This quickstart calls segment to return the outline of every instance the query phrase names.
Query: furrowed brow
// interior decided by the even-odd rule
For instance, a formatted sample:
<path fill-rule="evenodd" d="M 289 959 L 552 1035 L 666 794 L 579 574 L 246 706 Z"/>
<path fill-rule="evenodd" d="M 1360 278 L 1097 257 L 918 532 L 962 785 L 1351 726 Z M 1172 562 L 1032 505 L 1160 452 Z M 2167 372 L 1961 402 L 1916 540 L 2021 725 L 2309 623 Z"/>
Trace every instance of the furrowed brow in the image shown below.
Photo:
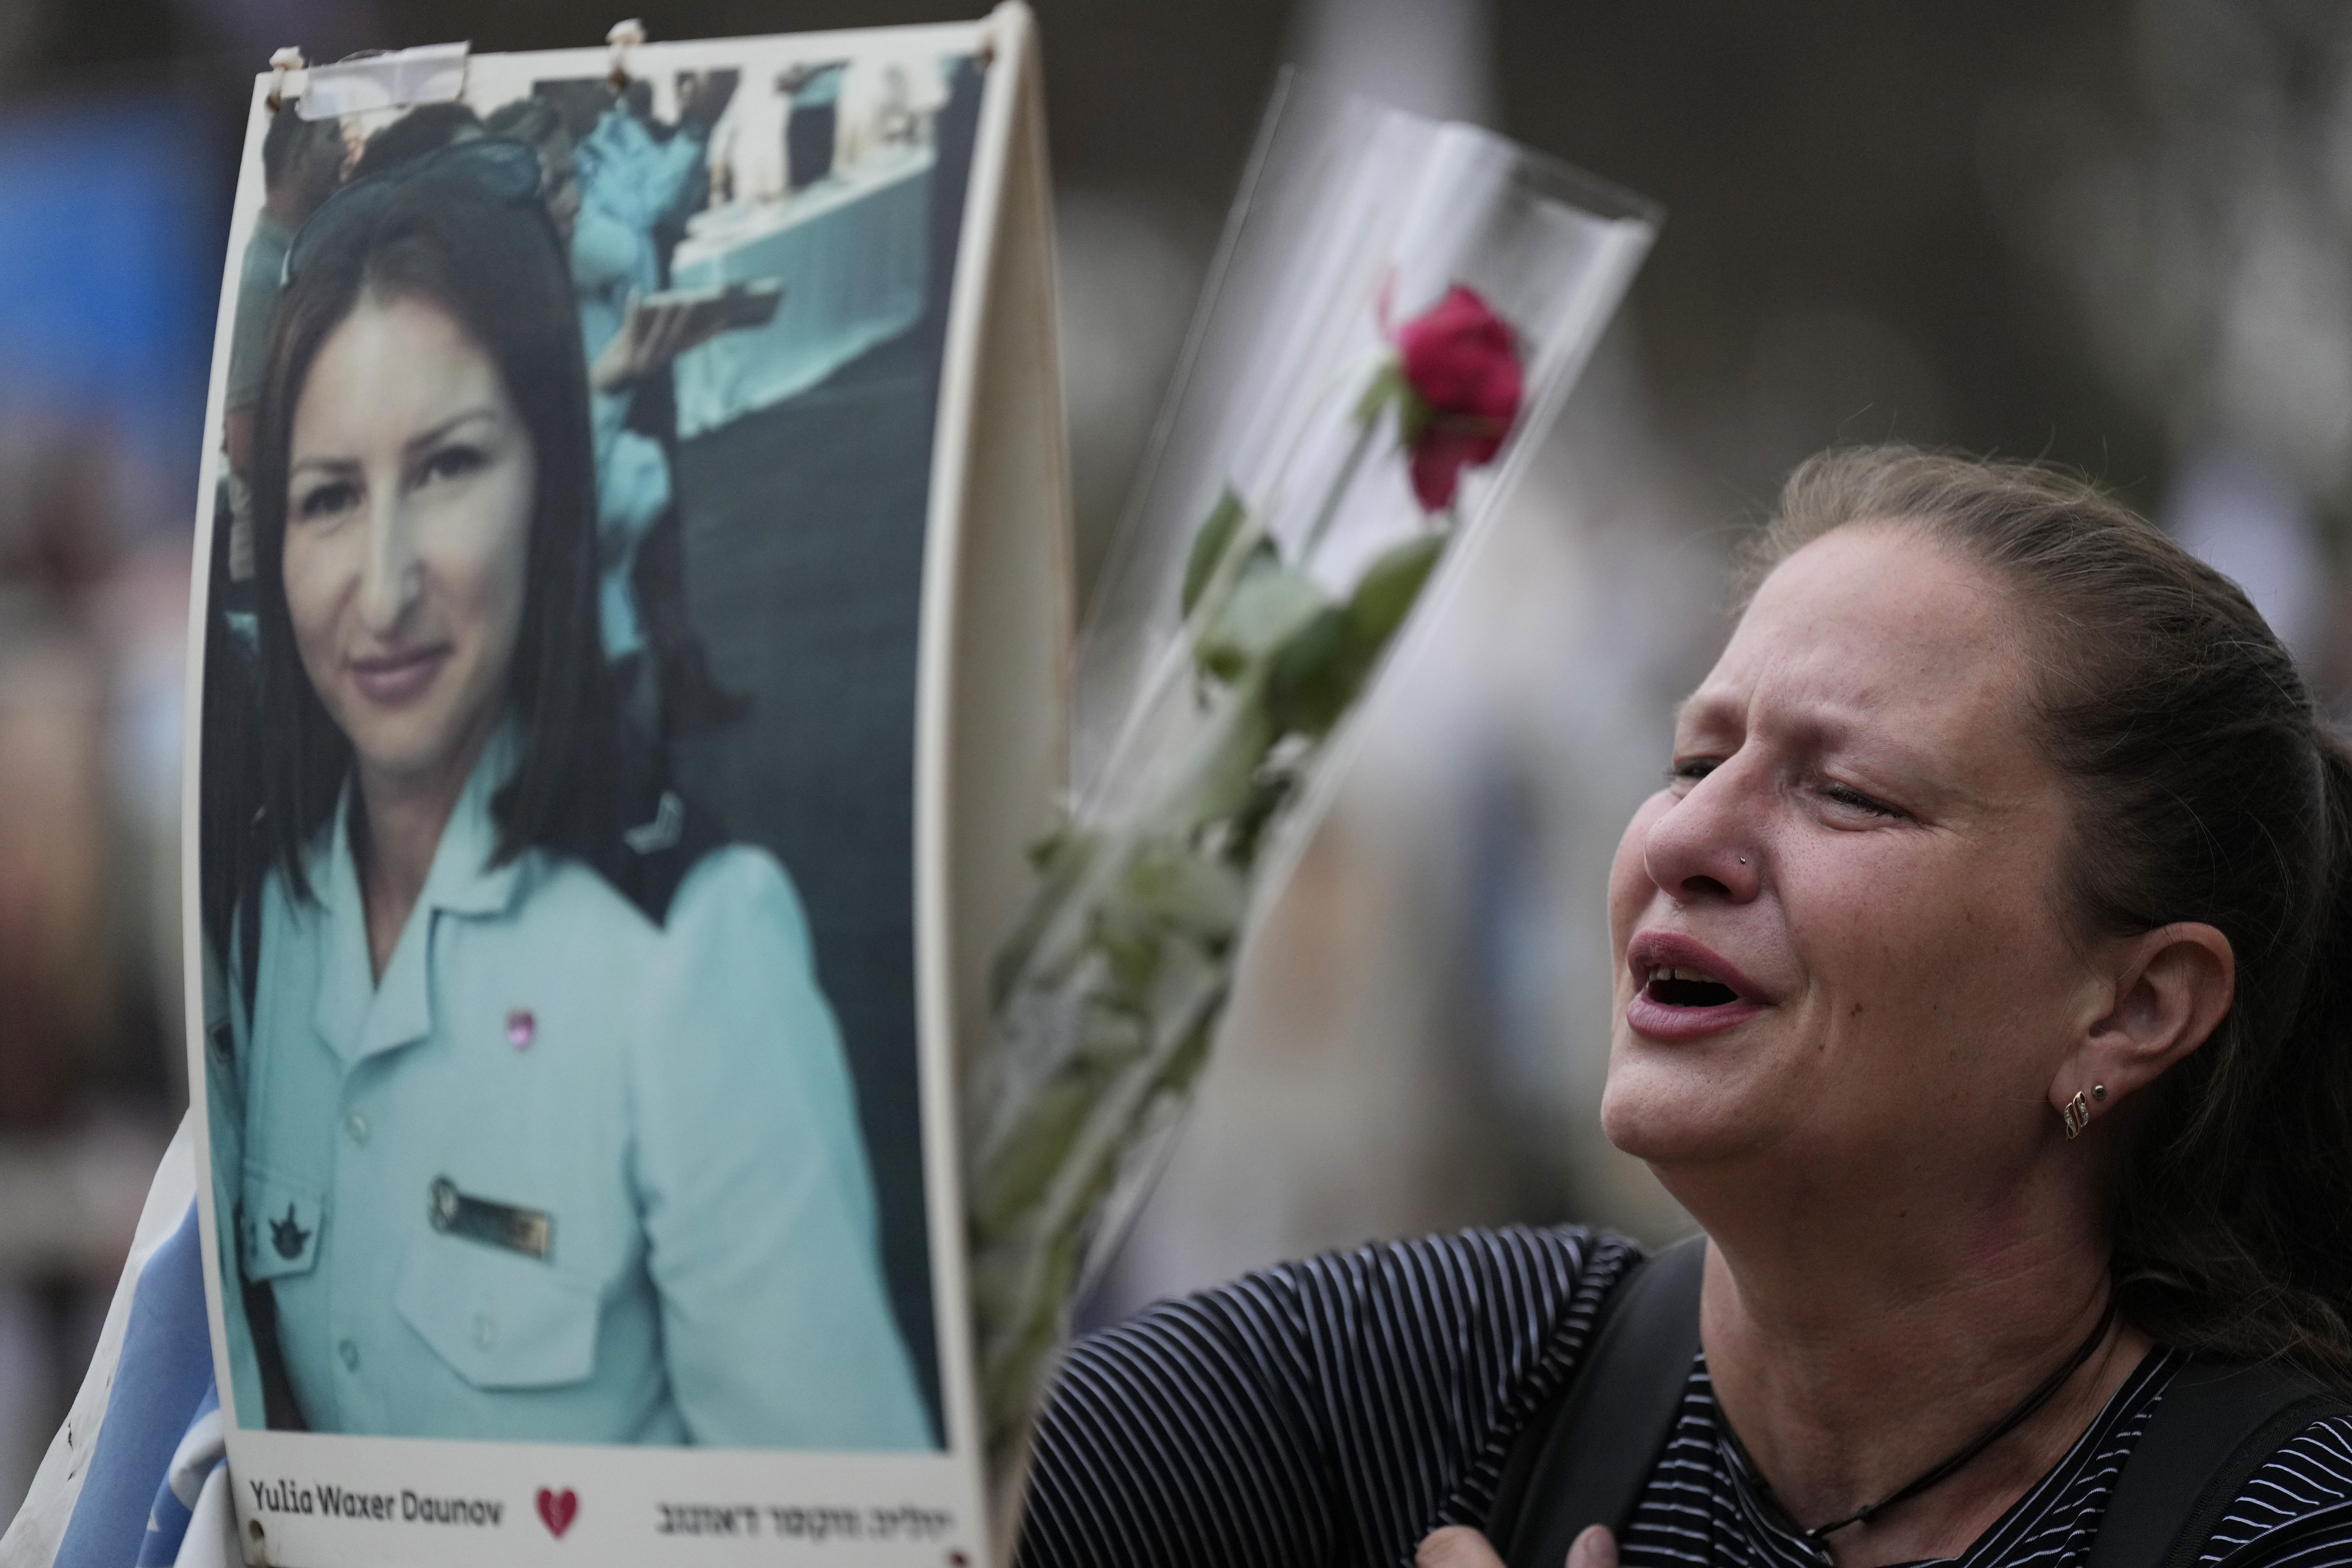
<path fill-rule="evenodd" d="M 1672 719 L 1676 729 L 1717 720 L 1737 705 L 1727 694 L 1702 688 L 1692 692 L 1679 702 L 1673 710 Z"/>

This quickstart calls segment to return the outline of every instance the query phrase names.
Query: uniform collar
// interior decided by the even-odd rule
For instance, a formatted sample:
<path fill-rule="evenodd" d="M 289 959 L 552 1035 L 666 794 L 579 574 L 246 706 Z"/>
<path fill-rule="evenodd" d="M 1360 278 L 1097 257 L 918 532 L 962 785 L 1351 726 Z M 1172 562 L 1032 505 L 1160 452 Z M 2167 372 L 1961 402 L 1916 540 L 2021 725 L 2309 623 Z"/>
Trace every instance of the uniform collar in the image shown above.
<path fill-rule="evenodd" d="M 502 912 L 514 901 L 520 868 L 516 862 L 492 867 L 499 834 L 490 807 L 492 798 L 519 764 L 522 747 L 517 726 L 510 720 L 491 738 L 445 826 L 425 884 L 379 982 L 373 978 L 362 899 L 348 831 L 354 783 L 347 777 L 334 819 L 326 862 L 311 879 L 324 907 L 322 969 L 313 1022 L 321 1039 L 348 1064 L 413 1043 L 432 1033 L 431 931 L 437 911 L 482 916 Z"/>

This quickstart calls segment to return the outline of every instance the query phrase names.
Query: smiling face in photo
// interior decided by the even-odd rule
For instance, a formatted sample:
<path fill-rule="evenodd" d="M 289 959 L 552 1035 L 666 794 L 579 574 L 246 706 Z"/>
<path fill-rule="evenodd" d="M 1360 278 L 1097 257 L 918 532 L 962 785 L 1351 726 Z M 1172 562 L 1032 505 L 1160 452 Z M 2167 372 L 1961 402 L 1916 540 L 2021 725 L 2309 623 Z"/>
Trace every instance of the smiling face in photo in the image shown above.
<path fill-rule="evenodd" d="M 1937 1159 L 1939 1147 L 2030 1157 L 2053 1070 L 2096 994 L 2056 891 L 2071 842 L 2067 791 L 2032 735 L 2033 651 L 2012 594 L 1985 570 L 1913 527 L 1866 523 L 1837 530 L 1796 552 L 1763 583 L 1717 664 L 1679 714 L 1670 780 L 1632 818 L 1612 867 L 1611 906 L 1616 980 L 1612 1054 L 1602 1121 L 1612 1142 L 1661 1168 L 1769 1152 L 1828 1170 Z"/>
<path fill-rule="evenodd" d="M 363 786 L 431 787 L 461 779 L 502 714 L 523 607 L 535 468 L 532 441 L 495 363 L 448 312 L 421 299 L 365 296 L 323 342 L 297 402 L 292 421 L 283 580 L 297 646 L 307 674 L 331 716 L 352 742 Z"/>

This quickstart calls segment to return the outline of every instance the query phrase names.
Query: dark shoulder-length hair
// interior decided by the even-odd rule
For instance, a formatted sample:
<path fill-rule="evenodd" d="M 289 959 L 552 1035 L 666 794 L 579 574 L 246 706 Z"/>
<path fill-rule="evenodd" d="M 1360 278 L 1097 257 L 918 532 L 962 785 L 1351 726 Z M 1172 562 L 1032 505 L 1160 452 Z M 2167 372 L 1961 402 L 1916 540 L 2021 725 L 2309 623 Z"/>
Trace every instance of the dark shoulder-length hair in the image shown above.
<path fill-rule="evenodd" d="M 2055 870 L 2061 900 L 2084 935 L 2132 935 L 2180 921 L 2210 923 L 2228 939 L 2237 964 L 2234 997 L 2211 1035 L 2153 1085 L 2139 1116 L 2094 1122 L 2088 1139 L 2115 1144 L 2107 1211 L 2115 1286 L 2124 1313 L 2162 1341 L 2194 1352 L 2245 1363 L 2282 1358 L 2352 1392 L 2352 751 L 2325 722 L 2292 658 L 2239 587 L 2091 483 L 2050 468 L 1885 446 L 1830 452 L 1798 468 L 1752 562 L 1756 575 L 1833 528 L 1878 521 L 1912 526 L 1979 561 L 2010 584 L 2042 644 L 2032 729 L 2074 797 L 2073 852 Z"/>
<path fill-rule="evenodd" d="M 314 690 L 297 651 L 283 582 L 292 419 L 309 374 L 328 337 L 364 301 L 420 300 L 447 312 L 496 364 L 533 444 L 537 479 L 527 548 L 524 601 L 507 696 L 524 737 L 520 764 L 492 802 L 499 838 L 492 864 L 504 864 L 531 847 L 580 844 L 609 813 L 609 761 L 613 710 L 599 626 L 595 473 L 581 329 L 562 246 L 537 199 L 509 200 L 461 174 L 426 173 L 358 201 L 355 186 L 323 209 L 294 246 L 294 267 L 278 307 L 257 416 L 253 464 L 260 766 L 267 853 L 297 897 L 310 897 L 303 856 L 331 817 L 352 762 L 352 746 Z"/>

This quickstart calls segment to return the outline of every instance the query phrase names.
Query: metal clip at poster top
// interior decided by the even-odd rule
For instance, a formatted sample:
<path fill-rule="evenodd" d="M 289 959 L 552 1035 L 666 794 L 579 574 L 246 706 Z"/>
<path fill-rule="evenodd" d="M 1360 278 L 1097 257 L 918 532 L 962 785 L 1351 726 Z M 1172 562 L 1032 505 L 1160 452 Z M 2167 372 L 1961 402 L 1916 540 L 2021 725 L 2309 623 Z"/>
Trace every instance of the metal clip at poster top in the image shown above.
<path fill-rule="evenodd" d="M 356 55 L 338 62 L 302 69 L 300 51 L 284 48 L 270 62 L 278 74 L 271 93 L 272 100 L 292 99 L 302 120 L 314 121 L 458 100 L 464 88 L 469 43 L 460 42 Z"/>
<path fill-rule="evenodd" d="M 641 19 L 630 18 L 617 23 L 608 30 L 607 40 L 610 50 L 610 85 L 614 93 L 625 93 L 631 81 L 627 68 L 627 51 L 646 44 L 646 33 Z"/>
<path fill-rule="evenodd" d="M 299 47 L 289 47 L 278 49 L 271 56 L 269 63 L 273 73 L 272 86 L 266 101 L 267 108 L 273 116 L 282 108 L 290 84 L 295 96 L 299 97 L 307 77 L 305 57 Z"/>

